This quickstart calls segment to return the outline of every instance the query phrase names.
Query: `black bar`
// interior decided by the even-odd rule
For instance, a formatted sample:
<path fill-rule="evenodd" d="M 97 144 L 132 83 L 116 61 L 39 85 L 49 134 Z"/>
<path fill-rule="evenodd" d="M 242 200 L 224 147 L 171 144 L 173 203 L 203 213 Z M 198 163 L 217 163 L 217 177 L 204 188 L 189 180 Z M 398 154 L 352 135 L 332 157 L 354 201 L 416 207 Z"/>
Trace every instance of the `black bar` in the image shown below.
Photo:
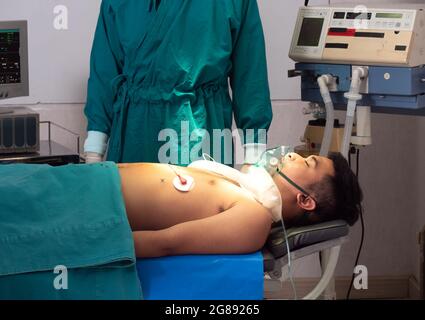
<path fill-rule="evenodd" d="M 331 28 L 330 27 L 329 32 L 338 33 L 343 33 L 347 32 L 348 29 L 346 28 Z"/>
<path fill-rule="evenodd" d="M 396 51 L 405 51 L 407 50 L 407 46 L 403 45 L 396 45 L 395 48 Z"/>
<path fill-rule="evenodd" d="M 334 19 L 345 19 L 345 17 L 346 13 L 344 12 L 335 12 L 334 15 Z"/>
<path fill-rule="evenodd" d="M 349 45 L 350 44 L 344 43 L 326 43 L 325 47 L 327 48 L 338 49 L 348 49 Z"/>
<path fill-rule="evenodd" d="M 372 13 L 359 12 L 353 13 L 355 12 L 348 12 L 346 18 L 351 20 L 356 19 L 364 19 L 371 20 L 372 16 Z"/>
<path fill-rule="evenodd" d="M 371 32 L 356 32 L 355 35 L 355 37 L 375 38 L 383 38 L 385 37 L 385 33 Z"/>

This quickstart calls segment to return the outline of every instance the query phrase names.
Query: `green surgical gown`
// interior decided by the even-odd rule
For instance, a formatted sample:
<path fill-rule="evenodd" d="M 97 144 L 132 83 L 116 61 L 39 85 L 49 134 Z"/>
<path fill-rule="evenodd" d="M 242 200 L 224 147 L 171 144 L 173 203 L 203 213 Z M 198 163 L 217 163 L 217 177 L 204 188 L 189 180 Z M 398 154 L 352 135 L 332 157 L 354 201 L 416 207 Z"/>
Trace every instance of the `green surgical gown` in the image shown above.
<path fill-rule="evenodd" d="M 232 129 L 233 115 L 237 127 L 242 131 L 242 144 L 259 142 L 258 129 L 268 130 L 272 117 L 263 31 L 256 0 L 103 0 L 91 55 L 91 69 L 88 84 L 88 96 L 85 111 L 88 121 L 88 131 L 100 131 L 110 136 L 108 148 L 108 160 L 118 162 L 158 162 L 161 146 L 169 145 L 170 162 L 186 165 L 193 160 L 189 154 L 203 141 L 210 144 L 212 153 L 213 129 Z M 225 143 L 222 147 L 223 156 L 218 161 L 231 163 L 231 146 Z M 177 133 L 178 141 L 166 133 L 165 128 L 172 129 Z M 206 139 L 207 131 L 210 139 Z M 202 155 L 203 149 L 197 153 Z"/>

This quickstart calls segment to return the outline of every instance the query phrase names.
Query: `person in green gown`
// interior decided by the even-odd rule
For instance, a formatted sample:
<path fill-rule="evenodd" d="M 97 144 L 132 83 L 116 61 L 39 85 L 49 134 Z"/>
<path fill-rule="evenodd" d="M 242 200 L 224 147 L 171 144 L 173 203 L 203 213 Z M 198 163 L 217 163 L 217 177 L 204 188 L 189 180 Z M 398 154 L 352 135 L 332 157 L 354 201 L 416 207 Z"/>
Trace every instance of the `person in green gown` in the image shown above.
<path fill-rule="evenodd" d="M 244 147 L 244 163 L 254 164 L 265 147 L 268 132 L 272 119 L 272 111 L 268 81 L 264 35 L 257 0 L 103 0 L 92 50 L 87 102 L 85 112 L 88 122 L 88 137 L 85 143 L 85 152 L 88 163 L 102 161 L 107 151 L 106 160 L 117 162 L 168 162 L 186 166 L 204 153 L 212 155 L 216 160 L 228 164 L 234 164 L 234 137 L 224 135 L 218 139 L 213 133 L 232 129 L 233 117 L 239 133 L 240 145 Z M 216 156 L 217 146 L 218 142 L 220 154 Z"/>

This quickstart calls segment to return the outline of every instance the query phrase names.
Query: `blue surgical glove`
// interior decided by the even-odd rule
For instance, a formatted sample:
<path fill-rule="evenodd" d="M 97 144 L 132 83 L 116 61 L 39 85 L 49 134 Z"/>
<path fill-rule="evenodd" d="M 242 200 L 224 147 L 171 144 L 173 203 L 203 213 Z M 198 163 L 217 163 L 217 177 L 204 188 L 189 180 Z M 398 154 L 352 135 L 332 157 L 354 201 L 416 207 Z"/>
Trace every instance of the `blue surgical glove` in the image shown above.
<path fill-rule="evenodd" d="M 86 158 L 86 163 L 94 163 L 103 161 L 103 158 L 106 152 L 107 144 L 109 137 L 105 134 L 101 132 L 95 131 L 89 131 L 88 136 L 85 142 L 84 147 L 84 151 Z"/>

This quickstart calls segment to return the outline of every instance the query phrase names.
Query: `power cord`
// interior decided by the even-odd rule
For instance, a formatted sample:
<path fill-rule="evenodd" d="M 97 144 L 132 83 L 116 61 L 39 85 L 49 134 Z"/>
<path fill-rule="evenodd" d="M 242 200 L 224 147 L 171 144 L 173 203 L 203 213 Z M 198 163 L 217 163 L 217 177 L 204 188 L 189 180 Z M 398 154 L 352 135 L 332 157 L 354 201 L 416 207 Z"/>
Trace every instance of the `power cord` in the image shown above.
<path fill-rule="evenodd" d="M 363 215 L 363 209 L 361 205 L 360 207 L 360 211 L 361 231 L 361 239 L 355 263 L 354 268 L 358 265 L 359 259 L 363 246 L 364 241 L 365 229 Z M 361 150 L 357 149 L 356 160 L 356 175 L 358 179 L 359 177 L 359 167 L 360 151 Z M 349 288 L 347 294 L 346 299 L 349 300 L 350 298 L 355 276 L 354 271 L 353 272 Z M 350 152 L 349 160 L 350 164 L 350 168 L 351 166 L 351 157 L 352 153 Z"/>
<path fill-rule="evenodd" d="M 352 169 L 352 158 L 353 150 L 351 149 L 349 153 L 348 161 L 350 169 L 351 167 Z"/>

